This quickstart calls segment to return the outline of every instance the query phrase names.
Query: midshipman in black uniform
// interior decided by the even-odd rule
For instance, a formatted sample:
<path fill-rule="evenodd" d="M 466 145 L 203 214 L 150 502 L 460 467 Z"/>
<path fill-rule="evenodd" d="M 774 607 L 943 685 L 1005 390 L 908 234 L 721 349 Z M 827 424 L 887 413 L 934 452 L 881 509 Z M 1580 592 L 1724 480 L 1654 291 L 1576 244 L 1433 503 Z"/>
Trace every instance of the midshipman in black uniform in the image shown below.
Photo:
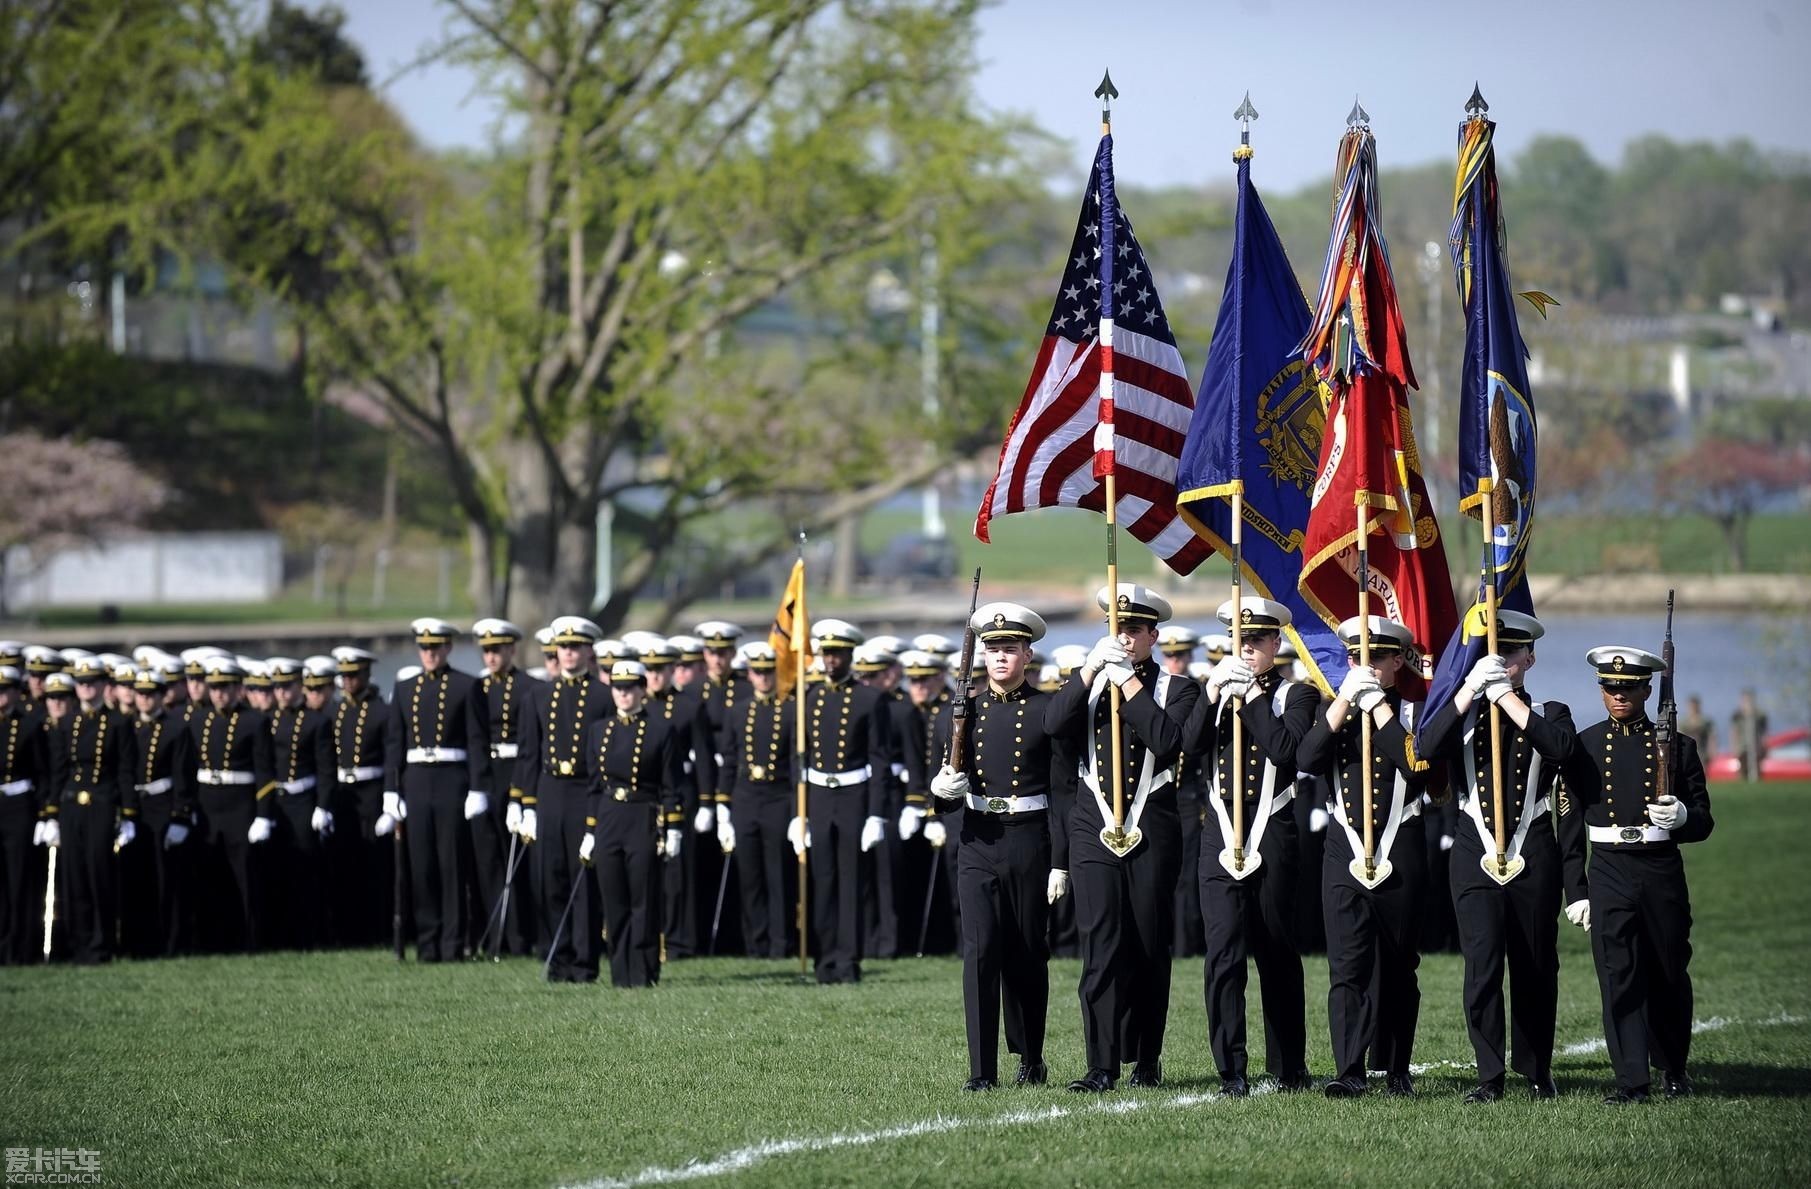
<path fill-rule="evenodd" d="M 1666 669 L 1662 658 L 1640 649 L 1610 644 L 1589 650 L 1587 660 L 1595 669 L 1609 719 L 1582 731 L 1564 779 L 1573 814 L 1580 815 L 1590 842 L 1588 906 L 1569 905 L 1568 916 L 1589 929 L 1601 993 L 1606 1040 L 1617 1084 L 1604 1103 L 1621 1106 L 1648 1100 L 1652 1067 L 1661 1069 L 1667 1098 L 1689 1095 L 1693 1087 L 1687 1072 L 1693 1014 L 1693 992 L 1689 974 L 1691 907 L 1679 844 L 1705 840 L 1714 824 L 1696 739 L 1675 734 L 1666 798 L 1658 797 L 1657 778 L 1661 764 L 1655 724 L 1645 712 L 1653 677 Z"/>
<path fill-rule="evenodd" d="M 783 701 L 776 697 L 777 656 L 769 643 L 757 640 L 741 648 L 748 672 L 746 687 L 728 708 L 721 748 L 720 782 L 730 790 L 719 806 L 719 842 L 735 852 L 743 915 L 743 932 L 749 956 L 776 958 L 788 957 L 793 903 L 788 894 L 788 870 L 795 864 L 786 841 L 786 829 L 796 809 L 793 769 L 797 699 L 789 696 Z"/>

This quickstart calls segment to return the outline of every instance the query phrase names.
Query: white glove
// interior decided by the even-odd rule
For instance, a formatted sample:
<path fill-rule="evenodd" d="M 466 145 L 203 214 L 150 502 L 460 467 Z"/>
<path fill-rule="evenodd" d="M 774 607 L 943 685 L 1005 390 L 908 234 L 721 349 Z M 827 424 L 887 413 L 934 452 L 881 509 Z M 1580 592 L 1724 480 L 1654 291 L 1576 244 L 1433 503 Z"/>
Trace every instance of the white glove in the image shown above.
<path fill-rule="evenodd" d="M 786 833 L 788 840 L 796 855 L 802 856 L 811 843 L 810 835 L 802 818 L 794 817 L 790 820 Z"/>
<path fill-rule="evenodd" d="M 1455 840 L 1453 835 L 1448 834 L 1442 834 L 1439 839 L 1439 847 L 1441 851 L 1448 851 L 1452 849 Z"/>
<path fill-rule="evenodd" d="M 396 826 L 397 818 L 387 813 L 382 813 L 377 820 L 374 827 L 375 834 L 380 837 L 388 836 Z"/>
<path fill-rule="evenodd" d="M 1668 830 L 1675 830 L 1683 825 L 1687 817 L 1687 808 L 1685 804 L 1674 797 L 1647 805 L 1646 812 L 1649 819 L 1656 827 Z"/>
<path fill-rule="evenodd" d="M 718 802 L 715 807 L 715 819 L 719 828 L 731 824 L 731 807 L 726 803 Z"/>
<path fill-rule="evenodd" d="M 665 854 L 668 859 L 676 859 L 680 854 L 683 838 L 683 831 L 676 827 L 667 829 L 665 839 Z"/>
<path fill-rule="evenodd" d="M 1355 665 L 1348 670 L 1337 691 L 1337 699 L 1346 701 L 1354 705 L 1358 704 L 1361 694 L 1370 689 L 1378 688 L 1378 680 L 1374 671 L 1368 667 Z"/>
<path fill-rule="evenodd" d="M 136 838 L 136 824 L 130 820 L 123 820 L 119 825 L 114 846 L 116 851 L 130 844 Z"/>
<path fill-rule="evenodd" d="M 902 841 L 910 839 L 916 835 L 926 816 L 925 811 L 917 806 L 908 804 L 902 808 L 897 824 L 899 837 Z"/>
<path fill-rule="evenodd" d="M 34 823 L 32 838 L 32 845 L 36 846 L 43 845 L 45 827 L 48 823 L 43 820 L 39 820 Z"/>
<path fill-rule="evenodd" d="M 862 852 L 866 853 L 882 842 L 884 838 L 885 819 L 878 816 L 869 816 L 865 821 L 860 841 L 860 848 Z"/>
<path fill-rule="evenodd" d="M 730 819 L 720 806 L 716 828 L 716 834 L 719 847 L 724 854 L 731 854 L 736 848 L 736 832 Z"/>
<path fill-rule="evenodd" d="M 1240 686 L 1251 680 L 1251 666 L 1237 657 L 1221 657 L 1221 662 L 1215 665 L 1208 675 L 1208 692 L 1218 699 L 1227 686 Z"/>
<path fill-rule="evenodd" d="M 1052 869 L 1049 873 L 1047 881 L 1047 903 L 1052 906 L 1066 894 L 1068 889 L 1068 875 L 1065 869 Z"/>
<path fill-rule="evenodd" d="M 40 844 L 50 847 L 60 847 L 60 824 L 54 819 L 47 819 L 41 823 L 43 827 L 43 831 Z"/>
<path fill-rule="evenodd" d="M 932 817 L 924 823 L 923 834 L 926 841 L 935 849 L 943 847 L 947 840 L 947 827 L 942 821 Z"/>
<path fill-rule="evenodd" d="M 405 803 L 398 792 L 384 792 L 382 802 L 382 814 L 398 821 L 406 819 L 407 812 Z"/>
<path fill-rule="evenodd" d="M 488 811 L 489 797 L 487 793 L 477 790 L 469 790 L 464 803 L 464 816 L 466 820 L 473 820 Z"/>
<path fill-rule="evenodd" d="M 970 794 L 970 782 L 965 772 L 959 772 L 945 764 L 931 781 L 930 788 L 933 795 L 944 800 L 963 800 Z"/>
<path fill-rule="evenodd" d="M 715 812 L 711 806 L 702 806 L 695 815 L 694 824 L 694 831 L 699 834 L 707 834 L 713 829 L 715 822 Z"/>
<path fill-rule="evenodd" d="M 592 863 L 592 859 L 595 848 L 595 835 L 588 832 L 582 839 L 578 854 L 581 863 L 588 866 Z"/>
<path fill-rule="evenodd" d="M 1589 931 L 1591 926 L 1590 902 L 1586 899 L 1582 899 L 1567 905 L 1564 911 L 1567 918 L 1571 924 Z"/>
<path fill-rule="evenodd" d="M 1501 656 L 1494 654 L 1487 654 L 1479 659 L 1474 665 L 1463 683 L 1462 688 L 1475 699 L 1488 685 L 1495 681 L 1508 681 L 1507 665 Z"/>
<path fill-rule="evenodd" d="M 1497 704 L 1514 690 L 1510 680 L 1504 679 L 1502 680 L 1494 680 L 1484 687 L 1483 694 L 1491 704 Z"/>
<path fill-rule="evenodd" d="M 1102 637 L 1092 648 L 1084 665 L 1084 670 L 1091 673 L 1099 673 L 1111 666 L 1126 667 L 1129 663 L 1129 657 L 1125 649 L 1115 637 Z"/>
<path fill-rule="evenodd" d="M 1386 701 L 1387 693 L 1379 686 L 1374 685 L 1360 693 L 1357 704 L 1361 713 L 1369 714 Z"/>
<path fill-rule="evenodd" d="M 324 808 L 317 806 L 311 816 L 311 827 L 323 840 L 331 835 L 334 827 L 333 814 Z"/>
<path fill-rule="evenodd" d="M 273 832 L 272 820 L 264 817 L 255 817 L 248 831 L 247 838 L 251 844 L 261 844 L 269 840 Z"/>
<path fill-rule="evenodd" d="M 191 828 L 186 824 L 179 821 L 172 821 L 167 829 L 164 844 L 165 850 L 180 845 L 188 838 Z"/>
<path fill-rule="evenodd" d="M 1326 828 L 1330 819 L 1329 815 L 1326 809 L 1317 806 L 1310 810 L 1309 819 L 1309 825 L 1312 832 L 1320 832 Z"/>
<path fill-rule="evenodd" d="M 506 807 L 505 816 L 506 832 L 518 835 L 523 817 L 523 808 L 519 800 L 511 799 Z"/>
<path fill-rule="evenodd" d="M 517 834 L 525 844 L 531 844 L 536 840 L 538 823 L 537 811 L 531 807 L 523 810 Z"/>

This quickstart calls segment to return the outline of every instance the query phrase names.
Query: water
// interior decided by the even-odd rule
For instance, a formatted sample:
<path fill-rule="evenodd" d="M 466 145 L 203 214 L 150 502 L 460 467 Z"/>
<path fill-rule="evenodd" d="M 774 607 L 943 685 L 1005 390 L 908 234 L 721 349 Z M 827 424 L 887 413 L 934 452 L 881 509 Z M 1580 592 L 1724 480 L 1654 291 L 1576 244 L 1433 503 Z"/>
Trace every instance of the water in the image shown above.
<path fill-rule="evenodd" d="M 1811 656 L 1803 622 L 1774 617 L 1678 614 L 1674 624 L 1678 701 L 1683 714 L 1688 696 L 1700 696 L 1705 713 L 1718 723 L 1720 742 L 1728 739 L 1728 721 L 1742 690 L 1752 687 L 1774 730 L 1811 724 L 1807 685 L 1811 680 Z M 1584 661 L 1586 651 L 1601 644 L 1621 644 L 1659 652 L 1664 635 L 1664 615 L 1638 616 L 1556 615 L 1542 619 L 1548 631 L 1536 648 L 1536 664 L 1526 686 L 1536 697 L 1566 702 L 1582 727 L 1605 717 L 1593 670 Z M 1039 649 L 1044 652 L 1064 644 L 1091 645 L 1105 630 L 1100 624 L 1084 620 L 1053 624 Z M 374 674 L 385 691 L 399 666 L 417 663 L 412 649 L 381 653 Z M 454 647 L 453 666 L 477 675 L 483 672 L 478 649 L 468 641 Z M 898 631 L 907 636 L 917 631 L 941 631 L 959 638 L 959 625 L 929 623 Z M 1182 620 L 1182 624 L 1204 634 L 1220 631 L 1217 622 Z M 518 657 L 531 666 L 539 663 L 538 649 L 532 646 Z"/>

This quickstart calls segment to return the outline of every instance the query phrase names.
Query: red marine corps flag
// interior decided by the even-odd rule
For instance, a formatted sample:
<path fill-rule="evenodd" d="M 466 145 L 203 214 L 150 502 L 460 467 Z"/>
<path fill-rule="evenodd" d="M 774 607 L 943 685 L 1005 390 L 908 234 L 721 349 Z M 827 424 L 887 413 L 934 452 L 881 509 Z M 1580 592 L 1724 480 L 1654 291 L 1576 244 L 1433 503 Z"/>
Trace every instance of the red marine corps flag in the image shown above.
<path fill-rule="evenodd" d="M 1311 326 L 1299 349 L 1332 393 L 1302 552 L 1304 560 L 1299 587 L 1306 602 L 1331 625 L 1359 614 L 1359 574 L 1366 572 L 1371 609 L 1411 629 L 1420 655 L 1418 670 L 1405 667 L 1397 682 L 1405 698 L 1422 700 L 1432 666 L 1455 627 L 1457 618 L 1442 542 L 1421 471 L 1406 389 L 1415 384 L 1378 209 L 1375 146 L 1365 112 L 1355 104 L 1338 156 L 1336 175 L 1340 180 L 1326 260 Z"/>
<path fill-rule="evenodd" d="M 1059 291 L 1030 380 L 1003 442 L 997 472 L 980 507 L 973 531 L 985 543 L 991 517 L 1043 507 L 1081 507 L 1109 513 L 1104 480 L 1113 475 L 1117 485 L 1117 520 L 1178 574 L 1190 574 L 1212 551 L 1175 512 L 1176 474 L 1194 403 L 1193 389 L 1143 253 L 1115 196 L 1112 166 L 1112 135 L 1102 135 Z"/>

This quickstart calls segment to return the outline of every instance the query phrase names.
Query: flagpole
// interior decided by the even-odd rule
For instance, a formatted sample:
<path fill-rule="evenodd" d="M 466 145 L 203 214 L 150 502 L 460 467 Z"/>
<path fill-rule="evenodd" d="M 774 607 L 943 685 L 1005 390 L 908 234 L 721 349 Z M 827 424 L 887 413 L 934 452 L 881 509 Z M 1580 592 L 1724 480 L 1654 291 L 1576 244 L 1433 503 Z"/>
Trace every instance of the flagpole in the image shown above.
<path fill-rule="evenodd" d="M 1358 602 L 1360 665 L 1367 668 L 1371 666 L 1371 633 L 1369 623 L 1368 509 L 1367 492 L 1359 491 L 1356 500 L 1358 572 Z M 1376 878 L 1376 858 L 1373 819 L 1374 792 L 1373 763 L 1373 724 L 1371 715 L 1360 710 L 1362 747 L 1361 752 L 1362 765 L 1363 855 L 1365 873 L 1367 880 Z"/>
<path fill-rule="evenodd" d="M 1498 623 L 1494 552 L 1494 515 L 1493 478 L 1481 474 L 1478 481 L 1485 552 L 1484 610 L 1488 654 L 1498 655 Z M 1494 700 L 1489 706 L 1490 742 L 1495 851 L 1499 875 L 1507 875 L 1503 772 L 1501 755 L 1500 708 Z"/>
<path fill-rule="evenodd" d="M 1120 687 L 1109 679 L 1110 735 L 1112 749 L 1113 817 L 1112 835 L 1121 846 L 1126 840 L 1124 825 L 1124 761 L 1120 712 L 1122 697 Z M 1105 515 L 1107 531 L 1108 634 L 1117 641 L 1120 631 L 1118 604 L 1117 517 L 1116 512 L 1117 490 L 1115 469 L 1109 468 L 1105 477 Z M 1109 327 L 1103 325 L 1100 386 L 1100 403 L 1110 410 L 1113 398 L 1113 359 Z M 1119 94 L 1110 79 L 1110 74 L 1106 74 L 1094 94 L 1102 100 L 1101 130 L 1103 138 L 1111 134 L 1110 100 Z"/>
<path fill-rule="evenodd" d="M 1235 695 L 1232 699 L 1232 753 L 1233 775 L 1232 820 L 1233 836 L 1230 840 L 1234 867 L 1241 872 L 1245 867 L 1244 782 L 1245 768 L 1242 721 L 1243 696 Z M 1234 479 L 1231 506 L 1230 546 L 1233 575 L 1232 585 L 1231 646 L 1233 657 L 1242 659 L 1242 553 L 1243 479 Z"/>
<path fill-rule="evenodd" d="M 809 839 L 809 825 L 807 815 L 807 783 L 805 774 L 806 748 L 806 717 L 804 705 L 807 691 L 805 642 L 808 632 L 804 578 L 805 530 L 801 527 L 798 534 L 798 558 L 801 578 L 798 603 L 793 624 L 795 715 L 795 773 L 797 812 L 803 838 Z M 807 909 L 809 845 L 801 845 L 797 853 L 798 871 L 796 916 L 799 939 L 800 973 L 808 972 L 808 932 Z"/>

